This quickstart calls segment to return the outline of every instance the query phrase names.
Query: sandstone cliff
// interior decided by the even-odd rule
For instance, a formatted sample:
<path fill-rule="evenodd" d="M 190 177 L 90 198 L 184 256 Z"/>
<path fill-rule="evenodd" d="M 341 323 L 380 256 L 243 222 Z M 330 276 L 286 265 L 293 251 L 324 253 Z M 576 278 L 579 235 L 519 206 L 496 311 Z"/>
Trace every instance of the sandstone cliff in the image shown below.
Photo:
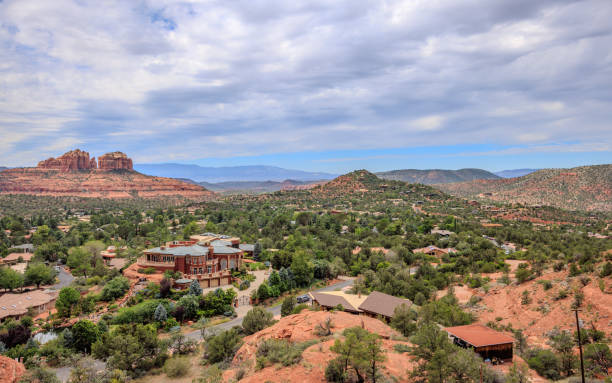
<path fill-rule="evenodd" d="M 16 361 L 10 358 L 0 355 L 0 383 L 14 383 L 18 382 L 25 372 L 25 368 L 23 364 Z"/>
<path fill-rule="evenodd" d="M 88 152 L 82 151 L 79 148 L 68 152 L 57 158 L 52 157 L 38 163 L 38 167 L 44 169 L 53 169 L 63 171 L 82 170 L 93 169 L 97 168 L 95 158 L 90 159 Z"/>
<path fill-rule="evenodd" d="M 102 155 L 98 159 L 98 168 L 102 170 L 133 170 L 133 166 L 132 159 L 128 158 L 124 153 L 120 152 L 113 152 Z"/>
<path fill-rule="evenodd" d="M 0 173 L 0 194 L 19 194 L 49 196 L 71 196 L 101 198 L 135 198 L 180 197 L 199 200 L 210 198 L 215 194 L 200 186 L 170 178 L 156 177 L 144 175 L 133 170 L 132 160 L 123 153 L 119 152 L 108 153 L 99 157 L 99 168 L 94 157 L 90 159 L 89 153 L 76 149 L 56 158 L 51 158 L 40 162 L 36 168 L 18 168 L 8 169 Z"/>

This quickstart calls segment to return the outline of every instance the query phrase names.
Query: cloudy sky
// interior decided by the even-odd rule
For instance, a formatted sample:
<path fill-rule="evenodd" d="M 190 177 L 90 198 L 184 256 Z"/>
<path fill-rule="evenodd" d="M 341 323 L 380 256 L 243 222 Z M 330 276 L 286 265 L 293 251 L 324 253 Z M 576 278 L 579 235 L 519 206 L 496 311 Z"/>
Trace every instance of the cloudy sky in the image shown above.
<path fill-rule="evenodd" d="M 341 172 L 358 168 L 372 169 L 477 167 L 494 170 L 528 167 L 561 167 L 612 162 L 612 0 L 406 0 L 210 1 L 130 0 L 0 0 L 0 166 L 35 165 L 39 160 L 77 147 L 96 155 L 115 150 L 124 151 L 138 163 L 177 162 L 214 166 L 253 164 L 269 164 L 308 170 Z"/>

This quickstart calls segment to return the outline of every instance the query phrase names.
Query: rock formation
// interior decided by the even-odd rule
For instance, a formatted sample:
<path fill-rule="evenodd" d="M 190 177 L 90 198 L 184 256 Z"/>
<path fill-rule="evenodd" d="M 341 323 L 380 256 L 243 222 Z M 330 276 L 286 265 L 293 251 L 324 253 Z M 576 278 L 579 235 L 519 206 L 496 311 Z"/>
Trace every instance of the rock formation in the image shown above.
<path fill-rule="evenodd" d="M 117 151 L 117 152 L 108 153 L 103 155 L 98 158 L 98 168 L 102 170 L 133 170 L 133 164 L 131 159 L 127 157 L 127 155 L 121 152 Z"/>
<path fill-rule="evenodd" d="M 57 158 L 52 157 L 38 163 L 38 167 L 44 169 L 50 169 L 63 171 L 84 170 L 93 169 L 97 168 L 95 158 L 90 159 L 88 152 L 82 151 L 79 148 L 68 152 Z"/>
<path fill-rule="evenodd" d="M 176 179 L 150 176 L 139 173 L 133 170 L 133 161 L 123 153 L 119 152 L 108 153 L 99 157 L 97 164 L 95 158 L 90 158 L 89 153 L 76 149 L 56 158 L 52 158 L 39 162 L 36 168 L 14 168 L 5 170 L 0 173 L 0 194 L 21 194 L 47 196 L 71 196 L 101 198 L 169 198 L 180 197 L 195 200 L 210 199 L 214 194 L 201 186 L 184 182 Z M 124 170 L 119 173 L 114 170 Z"/>
<path fill-rule="evenodd" d="M 10 358 L 0 355 L 0 383 L 17 383 L 24 374 L 26 370 L 24 365 Z"/>

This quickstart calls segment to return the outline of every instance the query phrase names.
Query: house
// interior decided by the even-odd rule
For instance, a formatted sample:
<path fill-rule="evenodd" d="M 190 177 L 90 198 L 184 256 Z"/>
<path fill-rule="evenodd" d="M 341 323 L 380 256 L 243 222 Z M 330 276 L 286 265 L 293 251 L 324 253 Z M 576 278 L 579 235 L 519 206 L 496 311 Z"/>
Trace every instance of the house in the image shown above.
<path fill-rule="evenodd" d="M 444 328 L 455 345 L 465 348 L 471 348 L 485 360 L 491 360 L 494 358 L 504 361 L 511 362 L 513 357 L 513 346 L 514 338 L 485 326 L 480 324 L 473 324 L 469 325 Z"/>
<path fill-rule="evenodd" d="M 363 312 L 358 308 L 366 298 L 365 296 L 349 294 L 339 291 L 332 291 L 328 292 L 311 292 L 310 295 L 313 301 L 313 305 L 318 306 L 325 310 L 333 309 L 339 306 L 342 306 L 343 311 L 349 312 L 355 314 L 359 314 Z"/>
<path fill-rule="evenodd" d="M 454 234 L 454 232 L 447 230 L 441 230 L 436 228 L 431 230 L 431 234 L 438 235 L 445 237 L 447 237 L 453 234 Z"/>
<path fill-rule="evenodd" d="M 354 314 L 365 315 L 372 317 L 381 317 L 388 322 L 393 317 L 395 309 L 403 303 L 409 307 L 413 304 L 410 300 L 397 297 L 375 291 L 368 295 L 358 295 L 350 294 L 340 291 L 331 291 L 329 292 L 314 292 L 310 293 L 314 305 L 318 306 L 326 310 L 333 309 L 341 305 L 344 311 L 349 312 Z"/>
<path fill-rule="evenodd" d="M 239 243 L 235 243 L 234 238 L 228 241 L 207 238 L 211 236 L 202 235 L 197 237 L 206 237 L 204 242 L 188 241 L 171 241 L 162 246 L 142 251 L 144 255 L 137 260 L 138 266 L 144 268 L 153 268 L 161 272 L 168 271 L 180 272 L 185 279 L 197 279 L 204 288 L 226 285 L 232 282 L 231 270 L 237 270 L 242 265 L 244 252 L 238 248 Z"/>
<path fill-rule="evenodd" d="M 373 317 L 381 317 L 388 321 L 393 318 L 395 310 L 398 306 L 404 304 L 409 307 L 413 305 L 409 299 L 405 299 L 393 296 L 376 291 L 374 291 L 364 300 L 358 308 L 366 315 Z"/>
<path fill-rule="evenodd" d="M 431 245 L 424 248 L 415 249 L 411 252 L 416 253 L 421 253 L 438 257 L 448 254 L 457 253 L 456 249 L 452 248 L 447 248 L 443 249 L 436 246 Z"/>
<path fill-rule="evenodd" d="M 11 248 L 21 250 L 25 253 L 34 253 L 34 251 L 35 249 L 33 244 L 23 244 L 21 245 L 14 246 Z"/>
<path fill-rule="evenodd" d="M 34 254 L 32 253 L 11 253 L 1 260 L 4 265 L 14 265 L 18 263 L 29 263 L 34 256 Z"/>
<path fill-rule="evenodd" d="M 38 290 L 27 292 L 28 293 L 18 294 L 8 293 L 0 296 L 0 323 L 8 318 L 13 318 L 17 320 L 29 313 L 34 316 L 46 311 L 51 310 L 54 306 L 57 296 L 54 294 L 49 294 Z"/>
<path fill-rule="evenodd" d="M 244 243 L 246 244 L 239 244 L 238 248 L 244 252 L 245 256 L 249 256 L 252 257 L 254 253 L 255 245 L 253 244 L 248 244 Z"/>

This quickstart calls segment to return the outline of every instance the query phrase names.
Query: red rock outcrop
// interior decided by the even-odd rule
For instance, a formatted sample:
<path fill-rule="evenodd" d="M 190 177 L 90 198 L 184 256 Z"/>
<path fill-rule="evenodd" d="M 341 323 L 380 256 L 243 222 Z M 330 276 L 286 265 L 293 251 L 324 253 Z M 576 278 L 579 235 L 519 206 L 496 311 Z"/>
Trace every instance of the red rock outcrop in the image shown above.
<path fill-rule="evenodd" d="M 44 169 L 51 169 L 63 171 L 80 170 L 95 169 L 96 167 L 95 158 L 90 159 L 88 152 L 82 151 L 79 148 L 68 152 L 59 157 L 55 158 L 52 157 L 38 163 L 38 167 Z"/>
<path fill-rule="evenodd" d="M 0 383 L 17 383 L 24 374 L 26 370 L 24 365 L 10 358 L 0 355 Z"/>
<path fill-rule="evenodd" d="M 133 170 L 132 160 L 123 153 L 119 152 L 109 153 L 99 157 L 99 169 L 94 158 L 89 159 L 89 153 L 77 149 L 69 152 L 57 158 L 52 158 L 40 162 L 36 168 L 18 168 L 8 169 L 0 173 L 0 194 L 21 194 L 47 196 L 71 196 L 101 198 L 158 198 L 179 197 L 197 200 L 209 199 L 215 195 L 201 186 L 170 178 L 156 177 L 144 175 Z M 127 170 L 122 172 L 115 172 L 111 170 Z"/>
<path fill-rule="evenodd" d="M 127 155 L 121 152 L 117 151 L 117 152 L 108 153 L 103 155 L 98 158 L 98 168 L 102 170 L 133 170 L 133 164 L 131 159 L 127 157 Z"/>

